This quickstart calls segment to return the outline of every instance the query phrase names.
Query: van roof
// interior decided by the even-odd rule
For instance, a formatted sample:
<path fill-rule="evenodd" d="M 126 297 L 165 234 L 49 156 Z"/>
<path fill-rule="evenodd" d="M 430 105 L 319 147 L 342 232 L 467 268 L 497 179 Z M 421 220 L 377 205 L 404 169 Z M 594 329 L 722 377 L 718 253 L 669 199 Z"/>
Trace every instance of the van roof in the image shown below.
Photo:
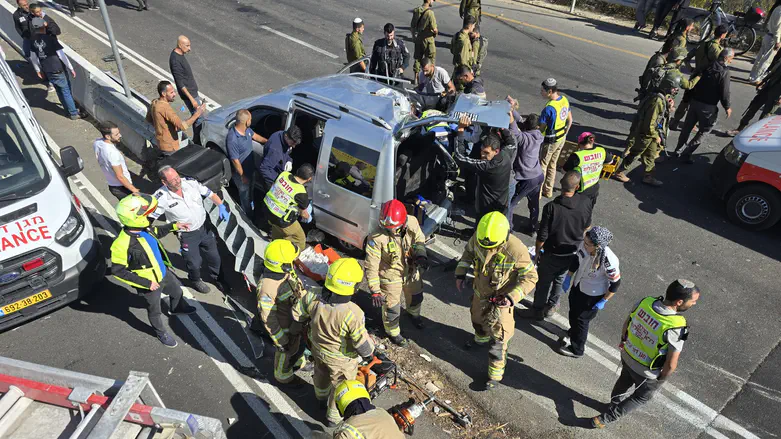
<path fill-rule="evenodd" d="M 293 95 L 297 93 L 313 93 L 330 99 L 346 106 L 355 108 L 370 114 L 383 120 L 393 127 L 400 123 L 409 115 L 410 101 L 398 90 L 376 81 L 351 75 L 335 74 L 316 78 L 292 84 L 277 91 L 276 93 Z"/>

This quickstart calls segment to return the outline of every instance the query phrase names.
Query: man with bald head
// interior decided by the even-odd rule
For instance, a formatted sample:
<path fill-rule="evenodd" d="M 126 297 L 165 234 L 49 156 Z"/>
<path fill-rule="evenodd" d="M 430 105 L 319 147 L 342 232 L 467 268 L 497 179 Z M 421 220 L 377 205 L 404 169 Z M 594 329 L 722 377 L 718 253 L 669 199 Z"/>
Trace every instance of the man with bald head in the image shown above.
<path fill-rule="evenodd" d="M 195 112 L 202 103 L 198 93 L 198 87 L 189 63 L 185 56 L 191 49 L 190 39 L 183 35 L 178 37 L 176 48 L 171 53 L 169 59 L 169 68 L 173 76 L 178 92 L 191 114 L 195 114 Z M 195 142 L 200 144 L 201 118 L 198 118 L 193 126 L 193 138 Z"/>
<path fill-rule="evenodd" d="M 241 205 L 248 217 L 253 218 L 253 197 L 255 166 L 253 147 L 253 141 L 263 144 L 267 143 L 267 139 L 254 132 L 251 127 L 252 120 L 251 113 L 246 109 L 241 109 L 236 114 L 236 120 L 232 128 L 228 130 L 225 141 L 228 156 L 233 166 L 232 178 L 238 189 Z"/>

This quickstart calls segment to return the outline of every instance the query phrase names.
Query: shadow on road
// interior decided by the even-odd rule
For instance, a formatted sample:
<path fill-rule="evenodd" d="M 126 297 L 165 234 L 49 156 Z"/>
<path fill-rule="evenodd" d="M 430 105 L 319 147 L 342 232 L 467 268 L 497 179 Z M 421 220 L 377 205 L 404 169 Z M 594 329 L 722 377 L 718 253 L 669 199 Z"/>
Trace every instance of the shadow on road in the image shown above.
<path fill-rule="evenodd" d="M 628 176 L 633 180 L 623 186 L 640 201 L 639 208 L 648 214 L 662 214 L 682 220 L 778 261 L 781 261 L 781 248 L 777 244 L 781 239 L 781 228 L 777 227 L 761 232 L 751 232 L 729 222 L 726 217 L 724 203 L 712 191 L 712 186 L 709 180 L 709 170 L 712 159 L 717 153 L 709 152 L 694 154 L 695 165 L 688 165 L 674 159 L 656 166 L 655 177 L 665 183 L 661 188 L 654 188 L 644 185 L 640 181 L 644 172 L 641 165 L 636 166 Z"/>

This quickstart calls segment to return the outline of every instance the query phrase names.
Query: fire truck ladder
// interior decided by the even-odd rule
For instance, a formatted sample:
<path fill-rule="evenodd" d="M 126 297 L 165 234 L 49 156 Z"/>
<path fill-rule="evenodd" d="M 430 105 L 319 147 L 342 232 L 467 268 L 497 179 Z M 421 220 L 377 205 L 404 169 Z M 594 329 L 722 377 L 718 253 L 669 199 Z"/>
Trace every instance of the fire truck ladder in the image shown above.
<path fill-rule="evenodd" d="M 0 356 L 0 438 L 29 439 L 65 438 L 76 439 L 166 439 L 173 438 L 226 439 L 220 420 L 166 408 L 150 381 L 147 373 L 131 371 L 126 381 L 119 381 L 16 360 Z"/>

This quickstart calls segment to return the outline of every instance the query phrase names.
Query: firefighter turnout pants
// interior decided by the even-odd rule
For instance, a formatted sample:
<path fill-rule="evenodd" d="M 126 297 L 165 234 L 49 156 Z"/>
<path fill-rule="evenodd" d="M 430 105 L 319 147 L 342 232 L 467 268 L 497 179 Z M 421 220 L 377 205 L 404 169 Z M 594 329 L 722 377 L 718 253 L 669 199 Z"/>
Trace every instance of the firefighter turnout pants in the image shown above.
<path fill-rule="evenodd" d="M 290 383 L 294 378 L 294 372 L 302 367 L 306 364 L 306 360 L 303 347 L 301 343 L 302 335 L 292 335 L 288 332 L 288 343 L 285 347 L 285 351 L 276 350 L 274 360 L 274 376 L 276 380 L 281 383 Z"/>
<path fill-rule="evenodd" d="M 324 354 L 319 352 L 313 351 L 313 381 L 316 398 L 320 401 L 327 401 L 327 420 L 336 423 L 341 422 L 341 417 L 336 406 L 334 391 L 335 386 L 342 380 L 354 380 L 357 375 L 359 363 L 358 357 L 354 359 L 336 354 Z"/>
<path fill-rule="evenodd" d="M 422 281 L 418 268 L 413 268 L 411 273 L 409 273 L 402 278 L 394 280 L 381 279 L 381 290 L 385 299 L 382 311 L 383 326 L 388 336 L 394 337 L 400 335 L 401 297 L 403 292 L 407 311 L 412 316 L 416 318 L 420 316 L 423 298 L 422 289 Z"/>
<path fill-rule="evenodd" d="M 481 299 L 477 294 L 473 294 L 471 306 L 471 319 L 475 332 L 474 341 L 479 344 L 489 344 L 488 380 L 502 381 L 506 365 L 508 344 L 514 334 L 515 326 L 513 307 L 496 307 L 485 299 Z"/>

